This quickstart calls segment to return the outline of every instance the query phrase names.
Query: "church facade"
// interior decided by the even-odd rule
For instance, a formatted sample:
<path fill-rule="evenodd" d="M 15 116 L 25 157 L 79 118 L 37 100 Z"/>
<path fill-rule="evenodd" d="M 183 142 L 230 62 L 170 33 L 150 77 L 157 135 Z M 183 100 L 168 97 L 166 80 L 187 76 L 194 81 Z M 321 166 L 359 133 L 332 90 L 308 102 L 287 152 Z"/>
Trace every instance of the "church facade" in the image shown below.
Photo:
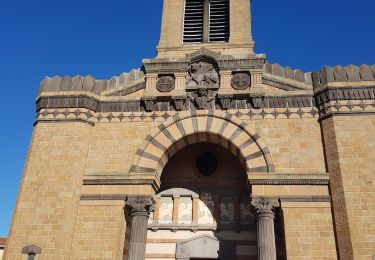
<path fill-rule="evenodd" d="M 319 72 L 305 72 L 269 63 L 264 55 L 255 53 L 251 30 L 250 0 L 164 0 L 161 36 L 155 59 L 144 59 L 142 68 L 105 80 L 97 80 L 90 76 L 44 78 L 36 103 L 37 117 L 3 260 L 32 259 L 102 259 L 145 260 L 232 259 L 289 260 L 312 259 L 370 260 L 375 253 L 375 83 L 375 65 L 323 67 Z"/>

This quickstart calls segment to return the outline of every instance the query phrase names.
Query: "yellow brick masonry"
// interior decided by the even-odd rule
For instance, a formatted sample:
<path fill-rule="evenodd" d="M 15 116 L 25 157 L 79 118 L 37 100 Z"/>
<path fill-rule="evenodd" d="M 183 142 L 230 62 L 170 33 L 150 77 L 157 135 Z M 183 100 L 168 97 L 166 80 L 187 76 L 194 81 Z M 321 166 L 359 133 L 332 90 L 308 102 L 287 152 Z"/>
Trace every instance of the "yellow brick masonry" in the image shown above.
<path fill-rule="evenodd" d="M 342 259 L 347 259 L 364 260 L 369 259 L 375 252 L 375 188 L 374 190 L 375 178 L 374 172 L 375 166 L 375 116 L 371 115 L 366 117 L 356 116 L 335 117 L 332 121 L 337 147 L 338 160 L 331 162 L 332 172 L 335 178 L 340 180 L 343 188 L 332 190 L 335 211 L 339 212 L 341 217 L 347 216 L 348 228 L 351 239 L 353 257 L 343 255 Z M 345 202 L 346 208 L 334 197 L 344 198 L 341 203 Z"/>
<path fill-rule="evenodd" d="M 271 152 L 277 172 L 284 173 L 300 173 L 304 172 L 317 173 L 321 173 L 325 172 L 325 167 L 323 150 L 319 124 L 315 118 L 305 118 L 303 119 L 275 119 L 253 120 L 244 120 L 251 129 L 255 130 L 266 143 Z M 155 130 L 161 122 L 154 122 L 149 122 L 98 123 L 94 126 L 88 155 L 86 174 L 105 173 L 128 173 L 131 165 L 134 160 L 136 151 L 144 144 L 146 136 Z"/>
<path fill-rule="evenodd" d="M 126 226 L 124 212 L 124 201 L 82 201 L 79 206 L 79 210 L 75 230 L 71 256 L 71 259 L 81 259 L 94 260 L 99 259 L 103 260 L 122 259 L 124 247 L 125 235 L 124 237 Z"/>
<path fill-rule="evenodd" d="M 288 260 L 332 260 L 337 259 L 335 241 L 330 202 L 296 202 L 286 202 L 281 204 L 284 220 L 286 249 Z"/>
<path fill-rule="evenodd" d="M 92 127 L 88 124 L 78 123 L 67 123 L 53 124 L 46 123 L 36 125 L 32 139 L 23 176 L 5 253 L 3 259 L 12 260 L 24 259 L 20 252 L 23 247 L 35 244 L 43 248 L 43 255 L 37 259 L 69 259 L 71 250 L 72 241 L 82 186 L 82 177 L 84 172 Z"/>

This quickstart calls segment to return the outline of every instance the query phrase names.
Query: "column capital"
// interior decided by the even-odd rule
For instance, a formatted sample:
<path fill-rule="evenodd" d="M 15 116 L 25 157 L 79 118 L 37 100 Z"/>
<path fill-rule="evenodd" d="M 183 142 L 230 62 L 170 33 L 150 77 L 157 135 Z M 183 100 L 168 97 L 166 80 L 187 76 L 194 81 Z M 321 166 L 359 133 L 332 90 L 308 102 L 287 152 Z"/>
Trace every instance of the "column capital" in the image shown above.
<path fill-rule="evenodd" d="M 155 202 L 153 198 L 149 196 L 136 196 L 132 197 L 128 197 L 126 201 L 126 206 L 129 210 L 129 212 L 131 216 L 140 215 L 144 215 L 149 216 L 150 212 L 152 212 L 154 207 Z"/>
<path fill-rule="evenodd" d="M 258 216 L 266 215 L 270 215 L 273 216 L 274 214 L 274 209 L 280 206 L 279 202 L 278 202 L 277 198 L 271 198 L 262 197 L 258 198 L 253 198 L 251 202 L 251 204 L 254 208 Z"/>

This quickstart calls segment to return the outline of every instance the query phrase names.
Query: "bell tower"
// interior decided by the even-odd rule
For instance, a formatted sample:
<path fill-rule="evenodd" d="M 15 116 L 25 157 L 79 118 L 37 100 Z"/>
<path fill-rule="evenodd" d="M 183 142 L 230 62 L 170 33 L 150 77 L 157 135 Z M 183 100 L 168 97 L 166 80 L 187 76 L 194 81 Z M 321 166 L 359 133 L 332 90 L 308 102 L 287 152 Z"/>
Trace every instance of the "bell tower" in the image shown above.
<path fill-rule="evenodd" d="M 159 45 L 157 46 L 158 58 L 179 58 L 184 56 L 203 47 L 215 52 L 219 52 L 223 55 L 228 54 L 239 57 L 245 57 L 254 53 L 254 44 L 251 31 L 251 0 L 164 0 L 161 34 Z"/>

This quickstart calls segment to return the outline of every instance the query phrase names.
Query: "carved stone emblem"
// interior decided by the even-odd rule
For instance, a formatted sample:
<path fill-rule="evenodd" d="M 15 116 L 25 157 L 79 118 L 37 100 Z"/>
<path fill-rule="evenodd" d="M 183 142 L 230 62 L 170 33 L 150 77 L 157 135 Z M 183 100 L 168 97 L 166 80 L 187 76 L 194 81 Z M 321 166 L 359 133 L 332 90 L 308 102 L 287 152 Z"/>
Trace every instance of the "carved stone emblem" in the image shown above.
<path fill-rule="evenodd" d="M 217 91 L 209 90 L 205 87 L 201 87 L 189 93 L 189 96 L 193 106 L 190 108 L 203 109 L 214 109 L 215 105 L 215 99 L 217 95 Z"/>
<path fill-rule="evenodd" d="M 245 73 L 236 73 L 238 74 L 234 74 L 231 79 L 231 84 L 234 89 L 239 90 L 244 90 L 250 87 L 251 82 L 251 78 L 250 78 L 249 74 Z"/>
<path fill-rule="evenodd" d="M 157 80 L 156 87 L 158 91 L 163 92 L 169 92 L 173 90 L 175 86 L 175 79 L 171 76 L 162 76 Z"/>
<path fill-rule="evenodd" d="M 186 80 L 188 95 L 190 99 L 192 109 L 215 109 L 215 102 L 219 85 L 219 77 L 217 72 L 212 64 L 207 62 L 199 61 L 191 64 L 188 69 L 188 75 Z"/>
<path fill-rule="evenodd" d="M 219 78 L 218 74 L 212 64 L 205 62 L 197 62 L 192 64 L 191 64 L 188 69 L 187 83 L 187 89 L 193 89 L 200 88 L 204 87 L 210 89 L 217 89 L 219 86 Z"/>

